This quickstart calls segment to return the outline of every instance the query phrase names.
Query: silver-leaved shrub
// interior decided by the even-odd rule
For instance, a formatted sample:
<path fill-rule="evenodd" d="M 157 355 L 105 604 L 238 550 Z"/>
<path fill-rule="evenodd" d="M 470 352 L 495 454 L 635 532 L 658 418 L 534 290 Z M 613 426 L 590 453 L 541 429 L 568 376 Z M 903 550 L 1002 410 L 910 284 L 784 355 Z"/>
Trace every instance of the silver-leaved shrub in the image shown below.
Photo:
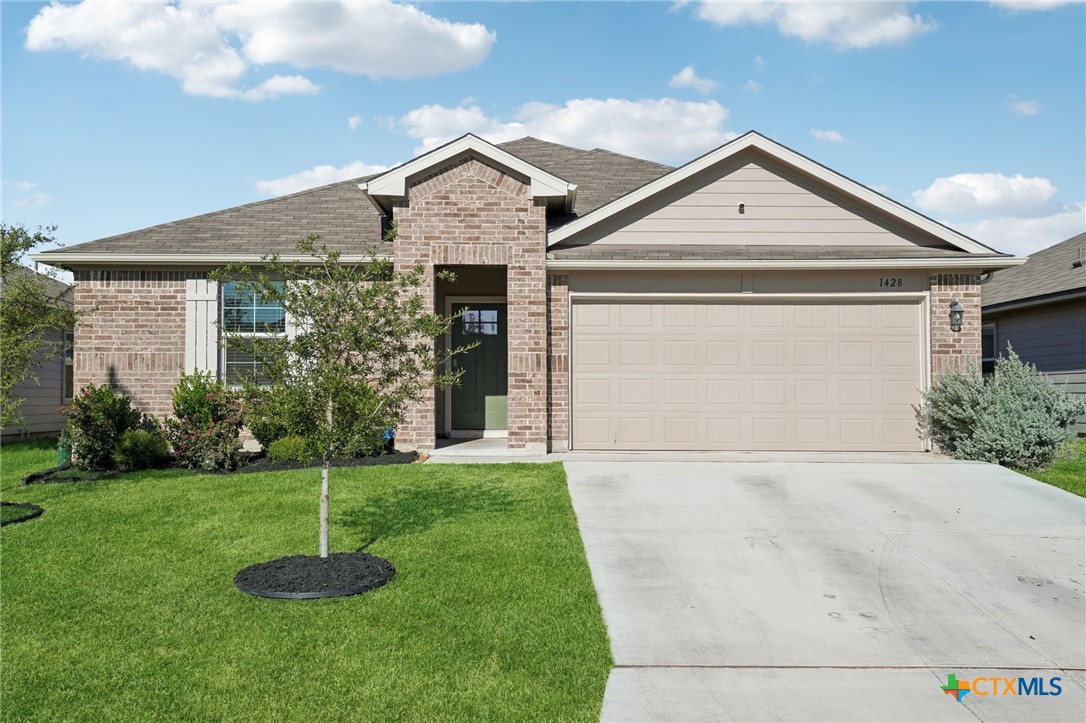
<path fill-rule="evenodd" d="M 1074 397 L 1037 370 L 1035 365 L 1023 362 L 1008 345 L 1007 354 L 996 359 L 995 374 L 985 380 L 975 371 L 953 372 L 941 375 L 924 395 L 918 416 L 922 432 L 927 432 L 941 450 L 959 459 L 984 461 L 1021 469 L 1036 469 L 1049 465 L 1073 435 L 1073 426 L 1077 418 L 1086 412 L 1086 403 Z"/>

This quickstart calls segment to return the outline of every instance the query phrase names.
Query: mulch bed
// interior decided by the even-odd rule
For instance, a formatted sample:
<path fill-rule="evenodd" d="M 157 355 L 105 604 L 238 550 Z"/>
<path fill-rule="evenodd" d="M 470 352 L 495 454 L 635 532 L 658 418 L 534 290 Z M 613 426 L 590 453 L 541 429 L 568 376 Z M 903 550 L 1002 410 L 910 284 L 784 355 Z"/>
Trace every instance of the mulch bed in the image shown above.
<path fill-rule="evenodd" d="M 249 566 L 237 573 L 233 582 L 239 590 L 256 596 L 278 598 L 305 599 L 344 596 L 364 593 L 387 584 L 395 574 L 395 569 L 388 560 L 362 552 L 330 554 L 327 558 L 302 555 L 291 556 Z"/>
<path fill-rule="evenodd" d="M 81 470 L 69 465 L 62 465 L 28 475 L 20 484 L 25 485 L 52 483 L 79 483 L 96 481 L 118 477 L 123 473 L 119 471 L 97 471 Z"/>
<path fill-rule="evenodd" d="M 238 469 L 234 473 L 249 473 L 321 468 L 320 461 L 305 463 L 294 461 L 284 461 L 274 460 L 259 452 Z M 419 458 L 418 452 L 396 452 L 358 458 L 338 459 L 331 462 L 331 467 L 352 467 L 415 463 Z"/>
<path fill-rule="evenodd" d="M 52 483 L 81 483 L 113 478 L 121 476 L 124 472 L 116 470 L 104 471 L 91 471 L 78 469 L 71 465 L 63 465 L 28 475 L 20 484 L 25 485 Z M 261 452 L 250 455 L 237 470 L 216 474 L 242 474 L 320 468 L 320 462 L 302 463 L 294 461 L 281 461 L 273 460 Z M 420 459 L 419 452 L 394 452 L 368 457 L 332 460 L 331 467 L 351 467 L 414 463 Z M 181 468 L 176 462 L 172 462 L 164 468 Z"/>
<path fill-rule="evenodd" d="M 23 513 L 15 516 L 4 519 L 0 519 L 0 526 L 4 526 L 27 521 L 41 516 L 45 510 L 36 504 L 28 503 L 0 502 L 0 506 L 11 509 L 11 508 L 23 509 Z"/>

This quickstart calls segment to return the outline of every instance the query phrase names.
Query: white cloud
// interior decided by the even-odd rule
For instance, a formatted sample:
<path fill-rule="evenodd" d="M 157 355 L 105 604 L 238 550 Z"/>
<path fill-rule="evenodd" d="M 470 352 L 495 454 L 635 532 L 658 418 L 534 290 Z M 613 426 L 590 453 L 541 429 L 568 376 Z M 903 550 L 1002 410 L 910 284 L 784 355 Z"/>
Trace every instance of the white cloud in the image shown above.
<path fill-rule="evenodd" d="M 913 192 L 913 201 L 925 211 L 951 215 L 965 215 L 996 212 L 1009 217 L 1038 217 L 1053 211 L 1052 200 L 1058 190 L 1048 179 L 1041 177 L 1006 176 L 998 173 L 964 173 L 936 179 L 928 188 Z"/>
<path fill-rule="evenodd" d="M 632 100 L 587 98 L 570 100 L 561 106 L 542 103 L 527 103 L 520 108 L 514 119 L 505 121 L 489 116 L 477 106 L 447 108 L 439 105 L 429 105 L 412 110 L 399 119 L 399 125 L 412 137 L 422 141 L 416 151 L 421 153 L 441 145 L 467 132 L 471 132 L 496 143 L 529 135 L 545 140 L 583 148 L 600 147 L 629 155 L 663 161 L 686 161 L 735 137 L 734 133 L 724 130 L 723 125 L 729 115 L 729 110 L 715 101 L 685 102 L 669 98 Z"/>
<path fill-rule="evenodd" d="M 355 115 L 349 118 L 347 122 L 348 127 L 351 132 L 356 131 L 363 121 L 363 117 Z"/>
<path fill-rule="evenodd" d="M 952 224 L 954 228 L 999 251 L 1020 256 L 1025 256 L 1086 231 L 1086 203 L 1076 203 L 1064 207 L 1054 214 L 1035 218 L 1005 217 L 982 220 L 977 222 Z"/>
<path fill-rule="evenodd" d="M 751 2 L 702 2 L 697 9 L 697 17 L 721 27 L 737 25 L 773 23 L 782 35 L 797 37 L 809 42 L 829 43 L 840 49 L 866 48 L 884 44 L 898 44 L 936 28 L 934 21 L 908 13 L 910 2 L 829 2 L 807 3 L 758 0 Z"/>
<path fill-rule="evenodd" d="M 1007 99 L 1007 105 L 1012 111 L 1020 115 L 1029 116 L 1037 115 L 1040 111 L 1040 103 L 1035 100 L 1020 99 L 1015 96 L 1009 96 Z"/>
<path fill-rule="evenodd" d="M 749 79 L 741 88 L 742 91 L 756 94 L 761 92 L 762 88 L 761 84 L 753 79 Z"/>
<path fill-rule="evenodd" d="M 359 160 L 343 166 L 319 165 L 313 168 L 290 175 L 274 179 L 257 181 L 255 185 L 260 194 L 272 197 L 284 195 L 328 184 L 378 173 L 388 170 L 387 166 L 365 164 Z"/>
<path fill-rule="evenodd" d="M 716 88 L 718 84 L 711 80 L 699 77 L 692 66 L 688 65 L 682 69 L 670 79 L 669 86 L 675 88 L 692 88 L 702 95 L 706 95 Z"/>
<path fill-rule="evenodd" d="M 989 0 L 989 4 L 994 6 L 999 7 L 1017 12 L 1034 11 L 1044 11 L 1075 4 L 1080 4 L 1085 0 Z"/>
<path fill-rule="evenodd" d="M 300 75 L 278 75 L 246 88 L 246 77 L 256 68 L 270 64 L 283 64 L 302 69 L 323 68 L 375 78 L 416 78 L 461 70 L 483 61 L 496 40 L 494 33 L 480 24 L 457 23 L 433 17 L 412 6 L 377 0 L 363 3 L 345 1 L 315 3 L 273 2 L 129 2 L 105 0 L 72 4 L 54 3 L 42 9 L 28 25 L 26 47 L 32 51 L 71 50 L 96 59 L 126 62 L 137 69 L 162 73 L 179 80 L 185 93 L 214 97 L 262 100 L 289 94 L 312 94 L 319 86 Z"/>
<path fill-rule="evenodd" d="M 830 129 L 824 130 L 810 129 L 810 135 L 814 138 L 822 142 L 833 143 L 841 143 L 847 140 L 844 136 L 835 130 Z"/>
<path fill-rule="evenodd" d="M 764 70 L 766 65 L 765 61 L 762 56 L 759 54 L 754 57 L 754 66 L 756 72 L 760 72 Z"/>
<path fill-rule="evenodd" d="M 33 181 L 10 181 L 4 180 L 1 185 L 5 189 L 14 189 L 15 197 L 10 200 L 12 207 L 19 208 L 34 209 L 43 208 L 53 201 L 51 197 L 38 189 L 38 183 Z"/>

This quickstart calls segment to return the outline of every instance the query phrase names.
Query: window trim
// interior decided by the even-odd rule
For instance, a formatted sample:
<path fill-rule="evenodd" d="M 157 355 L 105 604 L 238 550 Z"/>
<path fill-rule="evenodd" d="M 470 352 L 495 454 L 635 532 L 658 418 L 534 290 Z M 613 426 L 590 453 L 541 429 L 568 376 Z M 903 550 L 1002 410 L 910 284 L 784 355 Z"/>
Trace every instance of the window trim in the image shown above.
<path fill-rule="evenodd" d="M 75 335 L 74 330 L 64 330 L 62 337 L 62 358 L 63 366 L 62 373 L 61 396 L 62 402 L 66 403 L 71 401 L 74 397 L 75 386 L 74 381 L 74 357 Z M 69 394 L 69 377 L 71 381 Z"/>
<path fill-rule="evenodd" d="M 291 325 L 285 310 L 281 305 L 277 308 L 283 309 L 283 331 L 277 332 L 261 332 L 227 331 L 224 327 L 224 321 L 223 316 L 226 308 L 226 287 L 230 284 L 239 282 L 226 282 L 219 285 L 217 326 L 218 330 L 218 378 L 230 389 L 240 389 L 241 385 L 230 381 L 228 377 L 227 355 L 228 351 L 228 339 L 232 337 L 257 338 L 273 338 L 286 337 L 290 334 Z M 260 304 L 255 304 L 254 309 L 259 308 Z M 254 297 L 258 294 L 253 291 Z"/>

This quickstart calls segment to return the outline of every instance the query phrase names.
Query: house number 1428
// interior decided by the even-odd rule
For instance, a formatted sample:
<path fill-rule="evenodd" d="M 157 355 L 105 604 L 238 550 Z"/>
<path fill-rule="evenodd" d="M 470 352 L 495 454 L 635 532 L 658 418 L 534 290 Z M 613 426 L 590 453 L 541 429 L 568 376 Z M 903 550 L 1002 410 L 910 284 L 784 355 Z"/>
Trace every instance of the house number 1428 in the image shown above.
<path fill-rule="evenodd" d="M 903 287 L 903 280 L 900 278 L 880 278 L 880 288 L 885 287 Z"/>

